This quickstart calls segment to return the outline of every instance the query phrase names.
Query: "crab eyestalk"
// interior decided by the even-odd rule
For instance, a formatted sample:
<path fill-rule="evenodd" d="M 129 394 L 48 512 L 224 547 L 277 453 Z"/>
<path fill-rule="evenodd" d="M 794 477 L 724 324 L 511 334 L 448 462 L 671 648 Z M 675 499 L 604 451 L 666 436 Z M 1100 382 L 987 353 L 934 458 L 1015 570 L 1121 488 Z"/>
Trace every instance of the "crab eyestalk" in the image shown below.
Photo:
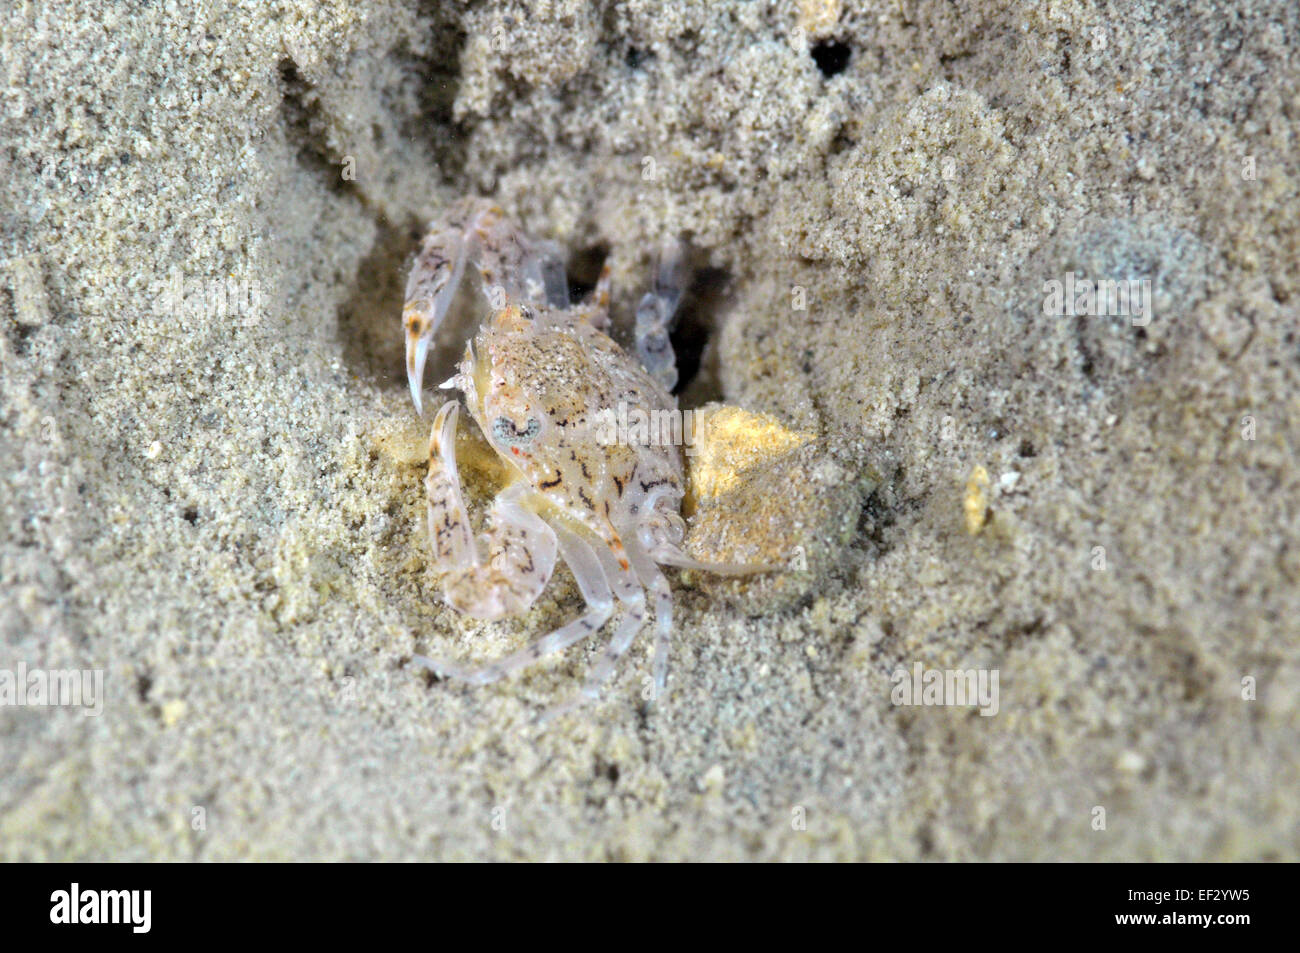
<path fill-rule="evenodd" d="M 433 333 L 433 324 L 423 306 L 425 302 L 414 302 L 405 306 L 403 318 L 404 330 L 406 342 L 406 366 L 411 396 L 418 414 L 422 414 L 422 383 L 426 361 Z"/>

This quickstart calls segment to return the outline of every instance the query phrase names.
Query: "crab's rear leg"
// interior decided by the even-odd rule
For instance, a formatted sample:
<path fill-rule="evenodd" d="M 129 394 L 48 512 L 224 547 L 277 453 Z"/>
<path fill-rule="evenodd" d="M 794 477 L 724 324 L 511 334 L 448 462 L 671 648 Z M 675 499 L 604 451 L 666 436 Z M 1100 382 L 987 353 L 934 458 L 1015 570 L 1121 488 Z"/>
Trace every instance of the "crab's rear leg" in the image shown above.
<path fill-rule="evenodd" d="M 623 657 L 646 622 L 645 595 L 642 585 L 631 568 L 623 541 L 616 536 L 609 541 L 610 546 L 597 548 L 602 565 L 614 591 L 624 608 L 624 615 L 608 645 L 592 667 L 579 694 L 568 701 L 552 708 L 545 713 L 542 720 L 550 720 L 598 698 L 601 687 L 612 677 L 619 661 Z M 631 547 L 636 545 L 629 540 L 625 545 Z"/>
<path fill-rule="evenodd" d="M 559 544 L 560 553 L 573 573 L 587 606 L 587 612 L 577 619 L 537 640 L 518 652 L 478 668 L 463 666 L 458 663 L 415 656 L 414 661 L 440 675 L 482 685 L 492 683 L 528 667 L 544 657 L 561 651 L 598 631 L 608 620 L 613 610 L 613 597 L 597 559 L 587 542 L 557 524 L 554 528 Z"/>
<path fill-rule="evenodd" d="M 673 617 L 673 603 L 670 585 L 653 560 L 638 547 L 633 547 L 629 552 L 633 568 L 644 586 L 653 595 L 655 604 L 655 644 L 652 668 L 654 695 L 656 699 L 663 694 L 666 686 Z"/>
<path fill-rule="evenodd" d="M 678 378 L 675 355 L 669 336 L 675 322 L 677 310 L 685 287 L 684 247 L 676 242 L 665 245 L 661 253 L 653 289 L 641 299 L 636 312 L 635 338 L 637 354 L 643 366 L 670 392 L 676 386 Z"/>
<path fill-rule="evenodd" d="M 557 546 L 555 534 L 547 524 L 519 502 L 526 485 L 514 484 L 496 497 L 488 514 L 489 526 L 476 542 L 473 537 L 464 503 L 455 458 L 455 431 L 459 406 L 453 400 L 441 407 L 432 431 L 426 487 L 429 531 L 435 565 L 446 572 L 444 594 L 448 604 L 474 618 L 495 619 L 527 611 L 541 593 L 553 570 Z"/>

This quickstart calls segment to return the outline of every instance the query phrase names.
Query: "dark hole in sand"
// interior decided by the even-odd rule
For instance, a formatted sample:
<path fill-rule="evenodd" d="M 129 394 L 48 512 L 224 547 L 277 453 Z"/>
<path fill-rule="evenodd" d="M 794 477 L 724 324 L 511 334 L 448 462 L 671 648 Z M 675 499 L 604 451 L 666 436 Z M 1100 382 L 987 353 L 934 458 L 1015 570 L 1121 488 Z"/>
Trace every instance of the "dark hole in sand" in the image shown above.
<path fill-rule="evenodd" d="M 609 252 L 608 246 L 597 245 L 572 253 L 567 264 L 566 275 L 568 282 L 570 304 L 576 304 L 583 300 L 594 290 Z"/>
<path fill-rule="evenodd" d="M 828 78 L 843 72 L 849 64 L 851 57 L 851 48 L 844 43 L 834 40 L 825 40 L 814 45 L 811 49 L 811 54 L 818 68 L 824 76 Z"/>
<path fill-rule="evenodd" d="M 713 400 L 720 400 L 722 395 L 717 363 L 716 335 L 718 330 L 718 313 L 730 285 L 730 273 L 724 269 L 705 267 L 695 271 L 689 287 L 680 304 L 676 323 L 670 336 L 678 366 L 678 383 L 674 390 L 684 407 L 696 407 Z"/>

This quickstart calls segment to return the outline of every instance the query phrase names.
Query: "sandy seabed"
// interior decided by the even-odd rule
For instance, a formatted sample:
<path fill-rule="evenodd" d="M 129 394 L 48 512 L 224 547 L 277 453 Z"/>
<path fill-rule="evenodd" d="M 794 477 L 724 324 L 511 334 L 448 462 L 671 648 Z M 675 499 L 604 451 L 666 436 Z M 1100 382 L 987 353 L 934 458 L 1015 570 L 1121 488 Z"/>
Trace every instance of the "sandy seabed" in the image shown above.
<path fill-rule="evenodd" d="M 101 671 L 102 713 L 36 705 L 0 706 L 0 859 L 1300 859 L 1300 426 L 1300 6 L 1283 0 L 1231 3 L 688 0 L 183 4 L 9 0 L 0 13 L 0 668 Z M 806 556 L 806 571 L 739 582 L 673 572 L 678 618 L 669 693 L 652 707 L 641 699 L 652 639 L 642 637 L 597 705 L 541 728 L 532 717 L 578 687 L 597 643 L 490 688 L 438 681 L 410 667 L 417 652 L 489 660 L 574 617 L 582 600 L 563 570 L 527 617 L 482 624 L 446 609 L 428 562 L 421 482 L 427 431 L 406 394 L 399 320 L 405 271 L 423 223 L 463 194 L 491 195 L 526 228 L 569 249 L 575 283 L 609 261 L 622 334 L 665 235 L 689 238 L 695 277 L 678 340 L 693 368 L 683 406 L 724 399 L 816 437 L 799 454 L 744 478 L 744 493 L 713 527 L 743 535 L 767 519 Z M 922 669 L 999 673 L 997 714 L 962 705 L 897 705 L 895 672 Z M 1075 278 L 1148 281 L 1147 315 L 1047 313 L 1048 288 Z"/>

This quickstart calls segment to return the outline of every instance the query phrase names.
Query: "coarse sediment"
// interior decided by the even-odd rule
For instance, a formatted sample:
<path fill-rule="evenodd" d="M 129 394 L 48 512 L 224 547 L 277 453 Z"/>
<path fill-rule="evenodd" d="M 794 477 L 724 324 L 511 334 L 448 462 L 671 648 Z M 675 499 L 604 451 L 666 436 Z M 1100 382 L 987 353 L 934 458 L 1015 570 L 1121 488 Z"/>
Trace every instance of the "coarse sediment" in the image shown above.
<path fill-rule="evenodd" d="M 0 9 L 0 664 L 104 670 L 104 712 L 0 708 L 0 859 L 1296 859 L 1300 856 L 1298 399 L 1300 8 L 1288 3 L 749 2 L 740 0 L 138 4 L 52 1 Z M 765 513 L 808 535 L 808 572 L 783 587 L 673 575 L 678 612 L 668 697 L 644 706 L 649 637 L 587 715 L 536 728 L 531 716 L 575 690 L 595 645 L 485 689 L 432 681 L 407 666 L 414 652 L 489 660 L 574 617 L 581 598 L 563 571 L 526 618 L 488 625 L 442 607 L 421 521 L 425 423 L 415 418 L 403 380 L 399 315 L 406 264 L 423 221 L 463 193 L 491 194 L 531 232 L 565 244 L 579 280 L 607 255 L 618 314 L 630 318 L 665 235 L 689 239 L 698 280 L 684 316 L 702 369 L 683 393 L 689 407 L 719 398 L 816 437 L 792 459 L 755 471 L 739 517 Z M 1068 275 L 1152 281 L 1151 320 L 1044 314 L 1044 284 Z M 892 704 L 892 674 L 924 667 L 999 671 L 1000 711 Z M 985 522 L 967 532 L 964 487 L 976 465 L 989 473 Z"/>

